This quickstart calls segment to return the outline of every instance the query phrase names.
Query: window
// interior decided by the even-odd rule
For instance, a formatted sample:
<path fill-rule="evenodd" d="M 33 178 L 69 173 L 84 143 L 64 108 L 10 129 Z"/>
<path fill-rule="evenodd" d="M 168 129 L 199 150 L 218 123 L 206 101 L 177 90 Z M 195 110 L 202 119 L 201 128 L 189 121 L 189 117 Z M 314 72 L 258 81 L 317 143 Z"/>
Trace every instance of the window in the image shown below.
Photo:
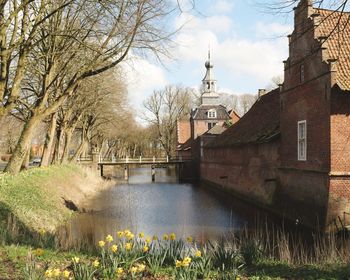
<path fill-rule="evenodd" d="M 216 118 L 217 117 L 217 113 L 216 110 L 212 109 L 208 111 L 208 118 Z"/>
<path fill-rule="evenodd" d="M 300 81 L 302 84 L 305 80 L 305 73 L 304 64 L 303 64 L 301 65 L 300 66 Z"/>
<path fill-rule="evenodd" d="M 306 120 L 304 120 L 298 122 L 298 160 L 301 161 L 306 161 L 307 155 L 307 129 Z"/>
<path fill-rule="evenodd" d="M 208 124 L 208 130 L 209 130 L 214 127 L 217 123 L 215 122 L 211 122 L 209 123 Z"/>

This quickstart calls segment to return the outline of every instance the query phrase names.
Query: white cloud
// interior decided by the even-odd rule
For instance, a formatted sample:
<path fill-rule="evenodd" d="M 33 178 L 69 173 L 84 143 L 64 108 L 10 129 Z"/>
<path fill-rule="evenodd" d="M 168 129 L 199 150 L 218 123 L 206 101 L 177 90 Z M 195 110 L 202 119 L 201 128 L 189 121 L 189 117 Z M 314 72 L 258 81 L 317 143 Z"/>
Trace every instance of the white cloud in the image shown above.
<path fill-rule="evenodd" d="M 290 34 L 292 31 L 292 26 L 288 25 L 284 25 L 279 23 L 274 22 L 270 23 L 262 22 L 257 22 L 256 24 L 256 28 L 257 36 L 261 38 L 276 38 Z"/>
<path fill-rule="evenodd" d="M 125 71 L 128 83 L 128 95 L 130 102 L 135 108 L 139 110 L 143 108 L 143 102 L 146 98 L 152 94 L 154 89 L 162 88 L 168 83 L 163 68 L 157 65 L 153 64 L 146 60 L 138 57 L 133 56 L 128 62 L 123 64 L 123 67 Z"/>

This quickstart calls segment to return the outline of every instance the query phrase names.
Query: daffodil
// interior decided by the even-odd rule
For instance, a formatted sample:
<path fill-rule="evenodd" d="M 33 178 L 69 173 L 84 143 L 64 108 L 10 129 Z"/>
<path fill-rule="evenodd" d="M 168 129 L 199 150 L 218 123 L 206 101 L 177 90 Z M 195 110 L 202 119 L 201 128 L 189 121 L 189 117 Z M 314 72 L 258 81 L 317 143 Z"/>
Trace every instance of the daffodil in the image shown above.
<path fill-rule="evenodd" d="M 44 250 L 40 248 L 37 248 L 37 249 L 33 251 L 33 254 L 38 257 L 42 256 L 44 254 Z"/>
<path fill-rule="evenodd" d="M 69 279 L 70 276 L 70 272 L 68 270 L 64 270 L 62 274 L 65 279 Z"/>
<path fill-rule="evenodd" d="M 176 260 L 175 264 L 177 268 L 178 268 L 182 266 L 182 261 Z"/>
<path fill-rule="evenodd" d="M 46 232 L 45 229 L 41 228 L 40 230 L 39 228 L 39 234 L 43 236 L 43 234 L 44 236 Z"/>
<path fill-rule="evenodd" d="M 123 268 L 119 267 L 116 269 L 116 273 L 119 275 L 123 274 L 124 271 Z"/>
<path fill-rule="evenodd" d="M 159 240 L 158 239 L 158 236 L 156 235 L 155 235 L 151 238 L 155 241 Z"/>
<path fill-rule="evenodd" d="M 175 233 L 171 233 L 170 236 L 170 240 L 174 241 L 175 239 L 176 241 L 176 234 Z"/>
<path fill-rule="evenodd" d="M 148 246 L 151 242 L 152 241 L 150 237 L 147 237 L 145 240 L 146 244 L 148 244 Z"/>
<path fill-rule="evenodd" d="M 124 246 L 127 251 L 131 250 L 132 248 L 132 243 L 126 243 L 125 246 Z"/>
<path fill-rule="evenodd" d="M 105 242 L 102 240 L 101 239 L 98 243 L 99 247 L 103 248 L 105 246 Z"/>
<path fill-rule="evenodd" d="M 200 258 L 202 255 L 201 251 L 197 250 L 195 253 L 195 256 L 198 258 Z"/>
<path fill-rule="evenodd" d="M 192 260 L 190 257 L 185 257 L 183 261 L 182 262 L 182 266 L 184 267 L 188 267 L 190 264 Z"/>
<path fill-rule="evenodd" d="M 169 238 L 167 234 L 164 234 L 163 236 L 163 240 L 167 241 Z"/>
<path fill-rule="evenodd" d="M 80 258 L 78 257 L 74 257 L 73 256 L 72 261 L 77 264 L 78 263 L 80 262 Z"/>
<path fill-rule="evenodd" d="M 138 236 L 140 237 L 138 238 L 144 238 L 144 232 L 140 232 Z"/>
<path fill-rule="evenodd" d="M 52 278 L 53 277 L 53 273 L 52 269 L 49 269 L 45 271 L 45 277 L 48 278 Z"/>
<path fill-rule="evenodd" d="M 134 274 L 135 273 L 139 270 L 138 269 L 136 266 L 132 266 L 134 267 L 131 267 L 130 272 Z"/>
<path fill-rule="evenodd" d="M 144 254 L 145 253 L 149 251 L 149 247 L 148 246 L 144 246 L 143 249 Z"/>
<path fill-rule="evenodd" d="M 117 234 L 118 237 L 121 238 L 124 236 L 124 232 L 122 231 L 118 231 Z"/>
<path fill-rule="evenodd" d="M 117 245 L 113 245 L 111 248 L 112 252 L 115 253 L 117 252 L 118 248 L 118 246 Z"/>
<path fill-rule="evenodd" d="M 113 242 L 113 237 L 111 235 L 107 235 L 106 240 L 106 241 L 110 243 Z"/>
<path fill-rule="evenodd" d="M 62 274 L 61 273 L 60 269 L 57 268 L 53 270 L 53 275 L 54 277 L 58 277 Z"/>
<path fill-rule="evenodd" d="M 130 232 L 126 234 L 126 238 L 129 240 L 135 239 L 134 238 L 134 234 L 133 234 Z"/>
<path fill-rule="evenodd" d="M 186 239 L 188 243 L 192 243 L 193 241 L 193 240 L 192 236 L 188 236 Z"/>
<path fill-rule="evenodd" d="M 92 263 L 95 268 L 97 268 L 99 265 L 100 264 L 98 260 L 97 259 Z"/>
<path fill-rule="evenodd" d="M 143 272 L 145 270 L 146 266 L 143 264 L 137 264 L 137 271 L 139 272 Z"/>

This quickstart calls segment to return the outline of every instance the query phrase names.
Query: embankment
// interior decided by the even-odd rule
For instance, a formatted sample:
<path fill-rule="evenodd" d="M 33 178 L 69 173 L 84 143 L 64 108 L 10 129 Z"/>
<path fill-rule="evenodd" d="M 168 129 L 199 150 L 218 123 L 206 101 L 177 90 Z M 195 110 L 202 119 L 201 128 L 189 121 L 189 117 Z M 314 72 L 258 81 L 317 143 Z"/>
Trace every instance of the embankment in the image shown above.
<path fill-rule="evenodd" d="M 7 174 L 0 175 L 0 229 L 9 226 L 9 220 L 26 229 L 33 232 L 37 232 L 42 229 L 46 231 L 53 232 L 60 225 L 70 218 L 73 213 L 69 208 L 76 206 L 80 209 L 86 207 L 87 201 L 103 189 L 107 188 L 110 184 L 103 181 L 98 175 L 88 170 L 76 165 L 61 165 L 44 168 L 36 168 L 25 171 L 15 176 Z"/>

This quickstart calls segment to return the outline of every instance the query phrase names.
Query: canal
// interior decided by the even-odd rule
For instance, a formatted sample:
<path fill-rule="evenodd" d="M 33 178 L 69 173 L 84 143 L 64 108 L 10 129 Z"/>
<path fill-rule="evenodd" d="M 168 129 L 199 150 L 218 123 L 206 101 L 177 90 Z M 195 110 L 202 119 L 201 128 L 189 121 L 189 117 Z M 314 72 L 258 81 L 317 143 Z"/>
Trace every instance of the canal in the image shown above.
<path fill-rule="evenodd" d="M 144 168 L 130 169 L 129 183 L 119 184 L 103 192 L 90 202 L 92 211 L 80 214 L 71 220 L 70 224 L 65 228 L 64 239 L 70 243 L 75 243 L 82 239 L 89 243 L 102 239 L 108 234 L 113 234 L 118 230 L 130 229 L 134 232 L 143 232 L 148 236 L 156 235 L 160 236 L 166 233 L 175 233 L 180 237 L 192 236 L 201 241 L 218 238 L 229 233 L 239 231 L 245 228 L 254 228 L 257 220 L 262 221 L 266 218 L 262 212 L 232 197 L 207 188 L 199 184 L 188 184 L 178 183 L 174 169 L 160 168 L 156 170 L 156 183 L 151 183 L 150 168 Z"/>

